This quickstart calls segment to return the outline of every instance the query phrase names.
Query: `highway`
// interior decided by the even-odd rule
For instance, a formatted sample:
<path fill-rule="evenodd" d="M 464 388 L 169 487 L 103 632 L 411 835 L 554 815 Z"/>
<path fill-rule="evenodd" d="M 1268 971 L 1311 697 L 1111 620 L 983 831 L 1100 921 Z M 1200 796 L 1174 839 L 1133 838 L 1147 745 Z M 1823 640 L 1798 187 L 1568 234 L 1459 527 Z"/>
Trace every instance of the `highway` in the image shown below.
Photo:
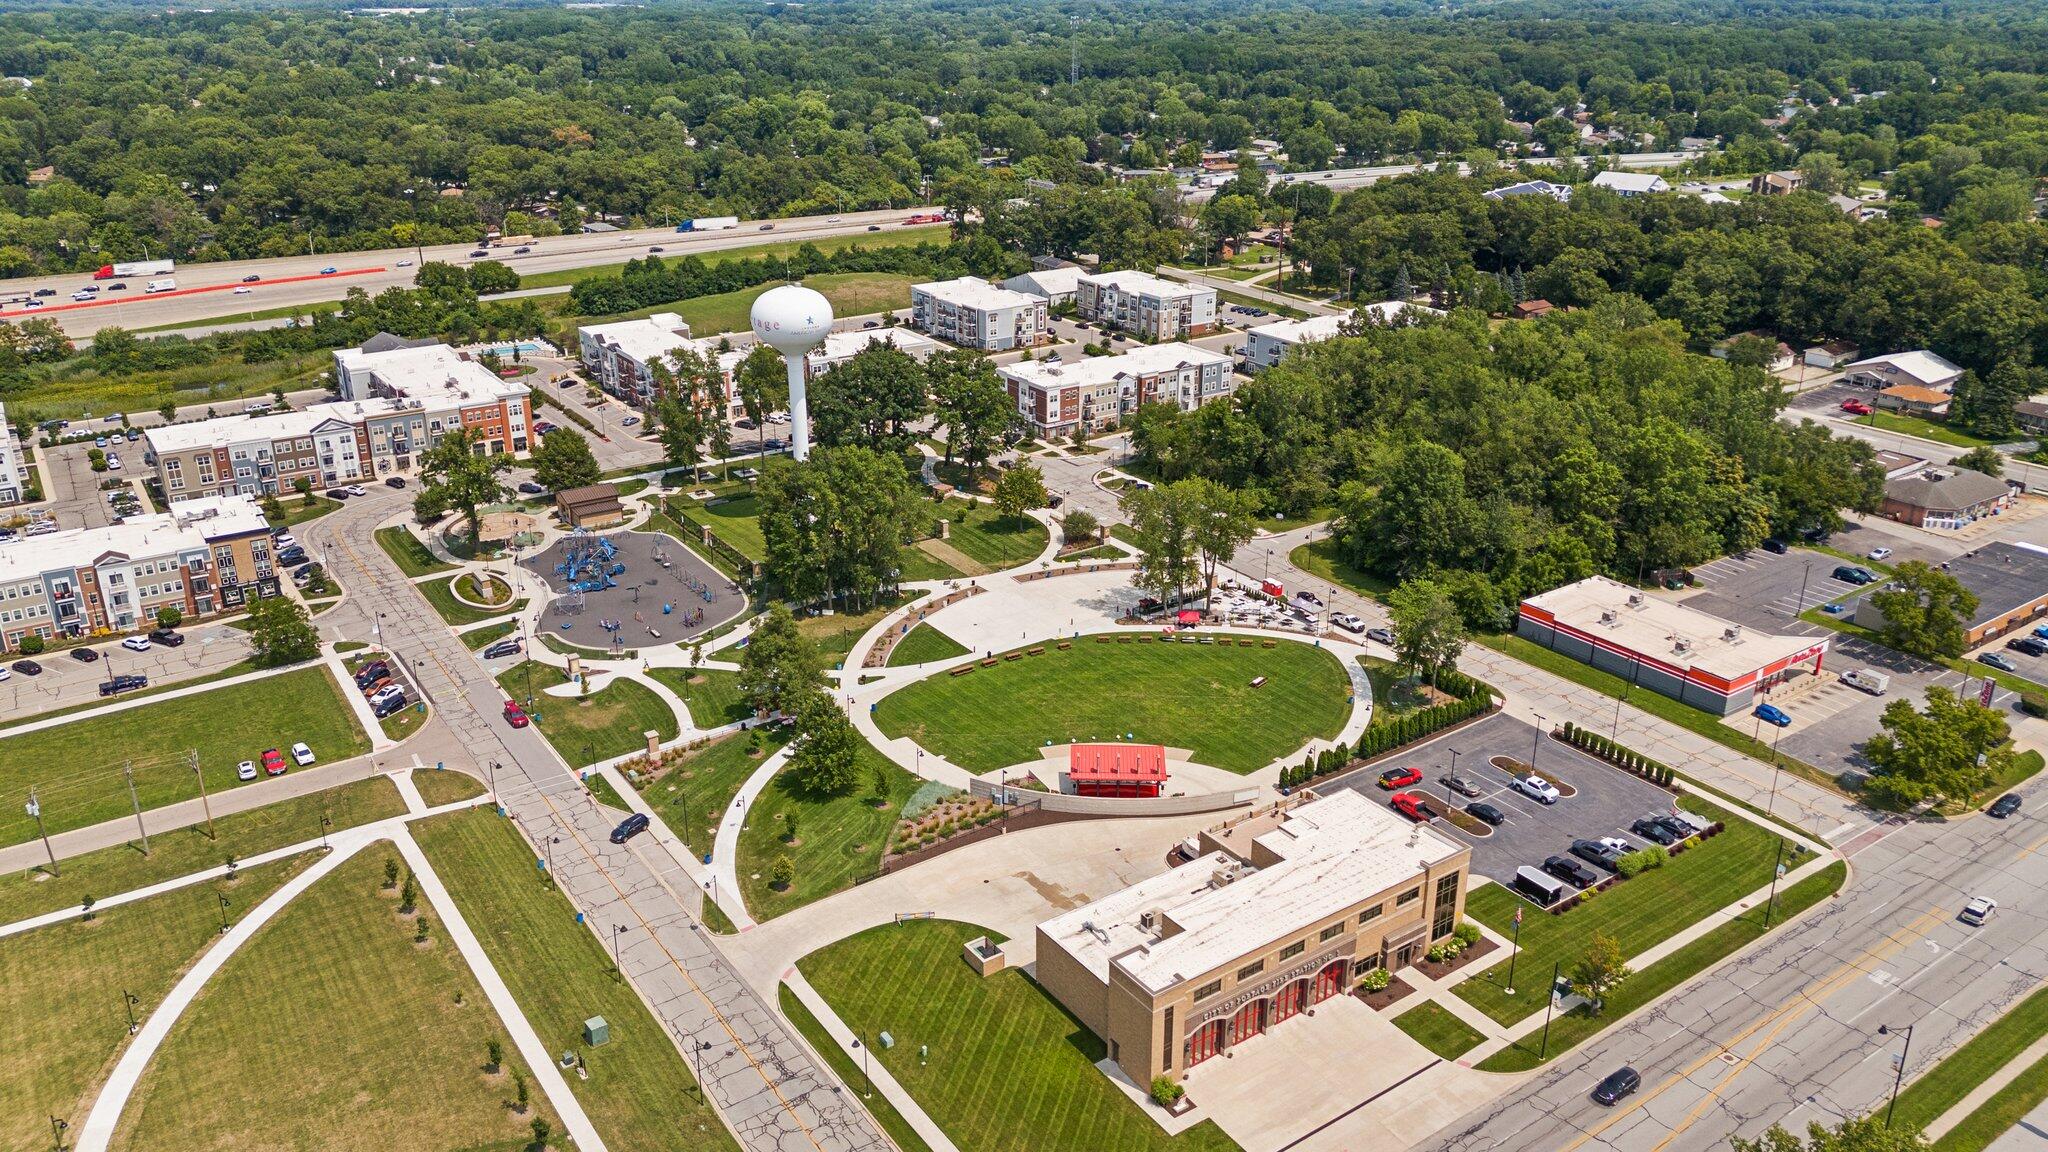
<path fill-rule="evenodd" d="M 125 291 L 107 290 L 115 281 L 101 281 L 100 301 L 75 304 L 71 295 L 93 280 L 84 272 L 0 281 L 0 299 L 30 297 L 37 289 L 55 292 L 34 309 L 12 304 L 0 309 L 0 320 L 17 321 L 44 315 L 57 321 L 70 336 L 83 337 L 109 325 L 132 329 L 203 323 L 277 308 L 337 301 L 352 287 L 373 295 L 390 287 L 410 287 L 419 263 L 428 260 L 467 266 L 475 245 L 457 244 L 198 264 L 180 264 L 174 273 L 178 291 L 148 295 L 143 289 L 150 277 L 127 277 Z M 791 240 L 810 240 L 903 230 L 906 218 L 924 209 L 906 208 L 760 221 L 744 221 L 734 230 L 681 234 L 668 227 L 537 238 L 525 256 L 497 248 L 490 255 L 525 275 L 619 264 L 661 246 L 666 257 L 711 252 Z"/>

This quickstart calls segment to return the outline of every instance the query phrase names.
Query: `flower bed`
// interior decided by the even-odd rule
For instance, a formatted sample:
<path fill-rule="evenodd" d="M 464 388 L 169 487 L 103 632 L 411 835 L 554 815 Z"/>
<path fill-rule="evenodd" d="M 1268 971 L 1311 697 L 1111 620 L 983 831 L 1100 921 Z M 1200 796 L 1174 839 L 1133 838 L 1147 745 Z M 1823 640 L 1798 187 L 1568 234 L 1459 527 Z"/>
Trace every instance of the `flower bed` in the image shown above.
<path fill-rule="evenodd" d="M 1499 945 L 1484 936 L 1475 923 L 1467 922 L 1461 924 L 1454 935 L 1430 948 L 1423 958 L 1415 962 L 1415 967 L 1433 980 L 1440 980 L 1449 974 L 1497 950 Z"/>
<path fill-rule="evenodd" d="M 1373 1010 L 1384 1010 L 1413 993 L 1415 989 L 1397 976 L 1388 975 L 1385 983 L 1373 987 L 1375 974 L 1386 973 L 1386 969 L 1376 969 L 1360 981 L 1354 993 Z"/>
<path fill-rule="evenodd" d="M 926 849 L 951 838 L 985 826 L 1002 818 L 1005 811 L 990 799 L 956 795 L 939 801 L 917 815 L 899 820 L 891 836 L 889 855 L 904 854 Z"/>

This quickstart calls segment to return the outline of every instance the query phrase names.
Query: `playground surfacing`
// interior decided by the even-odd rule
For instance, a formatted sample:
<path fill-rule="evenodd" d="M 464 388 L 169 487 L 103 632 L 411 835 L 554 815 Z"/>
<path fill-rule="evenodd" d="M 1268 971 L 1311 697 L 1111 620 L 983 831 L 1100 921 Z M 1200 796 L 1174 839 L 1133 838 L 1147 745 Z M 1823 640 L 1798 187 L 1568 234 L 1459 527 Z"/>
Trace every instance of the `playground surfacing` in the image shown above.
<path fill-rule="evenodd" d="M 562 538 L 544 552 L 519 562 L 546 582 L 552 594 L 541 620 L 545 628 L 567 642 L 589 649 L 642 648 L 657 644 L 685 642 L 741 614 L 747 605 L 744 594 L 734 590 L 726 577 L 683 545 L 667 535 L 625 531 Z M 558 568 L 599 541 L 609 542 L 615 551 L 609 560 L 580 565 L 574 581 Z M 619 623 L 615 631 L 603 627 L 608 620 Z M 572 583 L 586 590 L 572 592 Z"/>

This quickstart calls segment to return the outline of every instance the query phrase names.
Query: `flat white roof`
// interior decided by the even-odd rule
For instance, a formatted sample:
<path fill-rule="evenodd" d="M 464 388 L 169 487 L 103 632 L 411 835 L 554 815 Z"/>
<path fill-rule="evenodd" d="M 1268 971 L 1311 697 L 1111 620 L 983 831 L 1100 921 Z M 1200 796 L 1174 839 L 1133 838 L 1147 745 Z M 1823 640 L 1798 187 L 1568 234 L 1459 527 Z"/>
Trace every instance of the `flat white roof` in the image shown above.
<path fill-rule="evenodd" d="M 1108 383 L 1120 377 L 1150 375 L 1175 369 L 1183 365 L 1231 364 L 1230 356 L 1179 342 L 1140 346 L 1120 355 L 1085 357 L 1071 362 L 1023 361 L 998 367 L 999 374 L 1023 383 L 1048 388 L 1079 386 L 1089 387 Z"/>
<path fill-rule="evenodd" d="M 1166 299 L 1176 299 L 1204 294 L 1214 295 L 1215 289 L 1169 280 L 1141 270 L 1123 270 L 1112 272 L 1084 275 L 1076 280 L 1085 280 L 1099 286 L 1110 286 L 1123 293 L 1154 296 Z"/>
<path fill-rule="evenodd" d="M 379 406 L 379 402 L 330 402 L 312 405 L 300 409 L 256 415 L 230 415 L 144 429 L 144 438 L 152 453 L 179 452 L 253 441 L 267 441 L 309 435 L 321 424 L 330 420 L 352 423 L 359 418 L 354 411 L 359 408 Z"/>
<path fill-rule="evenodd" d="M 1355 313 L 1347 311 L 1339 314 L 1280 320 L 1253 328 L 1250 332 L 1282 343 L 1295 344 L 1331 339 L 1337 336 Z M 1357 312 L 1362 312 L 1372 321 L 1383 325 L 1393 323 L 1405 317 L 1434 316 L 1445 315 L 1439 310 L 1402 301 L 1385 301 L 1362 306 Z"/>
<path fill-rule="evenodd" d="M 350 373 L 367 371 L 376 381 L 409 399 L 419 400 L 431 407 L 460 407 L 480 405 L 526 394 L 530 390 L 523 382 L 501 379 L 477 362 L 465 359 L 446 344 L 365 353 L 359 348 L 335 351 L 336 361 Z"/>
<path fill-rule="evenodd" d="M 939 342 L 911 329 L 900 327 L 878 327 L 873 329 L 833 332 L 827 335 L 823 344 L 809 355 L 813 363 L 834 364 L 845 361 L 871 345 L 889 343 L 899 350 L 921 359 L 943 347 Z"/>
<path fill-rule="evenodd" d="M 1669 186 L 1662 177 L 1654 174 L 1613 171 L 1597 174 L 1592 182 L 1595 186 L 1622 191 L 1654 192 L 1663 190 Z"/>
<path fill-rule="evenodd" d="M 977 277 L 967 276 L 951 280 L 921 283 L 912 286 L 913 292 L 920 292 L 951 305 L 985 311 L 1021 307 L 1033 307 L 1044 303 L 1043 298 L 1011 290 Z"/>
<path fill-rule="evenodd" d="M 1424 870 L 1459 855 L 1465 849 L 1425 826 L 1414 824 L 1355 791 L 1343 790 L 1295 808 L 1256 842 L 1282 858 L 1277 864 L 1256 870 L 1219 851 L 1042 923 L 1040 931 L 1106 983 L 1113 964 L 1155 995 L 1323 923 L 1364 898 L 1421 877 Z M 1161 923 L 1147 928 L 1139 919 L 1148 910 L 1164 914 Z"/>
<path fill-rule="evenodd" d="M 1073 294 L 1080 277 L 1085 274 L 1085 269 L 1077 265 L 1037 270 L 1011 277 L 1003 282 L 1004 286 L 1017 291 L 1048 297 Z"/>
<path fill-rule="evenodd" d="M 1645 593 L 1609 578 L 1594 576 L 1524 600 L 1524 607 L 1544 611 L 1559 623 L 1617 648 L 1670 665 L 1697 670 L 1724 680 L 1735 680 L 1777 661 L 1827 643 L 1824 637 L 1778 635 L 1739 626 L 1723 618 Z"/>
<path fill-rule="evenodd" d="M 688 325 L 676 313 L 659 313 L 645 318 L 579 328 L 579 335 L 594 338 L 616 349 L 639 363 L 648 364 L 686 346 L 704 351 L 691 337 Z"/>
<path fill-rule="evenodd" d="M 1927 350 L 1915 350 L 1868 358 L 1845 366 L 1844 371 L 1849 372 L 1868 367 L 1887 365 L 1925 385 L 1936 385 L 1950 381 L 1961 374 L 1962 369 L 1939 355 Z"/>
<path fill-rule="evenodd" d="M 267 530 L 267 524 L 254 496 L 234 495 L 173 502 L 169 512 L 129 517 L 124 523 L 60 531 L 39 536 L 24 536 L 0 545 L 0 582 L 27 579 L 49 571 L 91 567 L 98 558 L 114 552 L 136 560 L 207 548 L 210 540 Z"/>

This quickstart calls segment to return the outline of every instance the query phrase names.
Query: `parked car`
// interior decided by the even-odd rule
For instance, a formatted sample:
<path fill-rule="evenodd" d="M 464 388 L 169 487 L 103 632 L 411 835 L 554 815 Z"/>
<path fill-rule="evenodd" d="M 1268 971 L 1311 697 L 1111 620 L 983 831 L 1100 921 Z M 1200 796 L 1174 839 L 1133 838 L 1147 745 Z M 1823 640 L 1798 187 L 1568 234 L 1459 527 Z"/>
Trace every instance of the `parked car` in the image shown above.
<path fill-rule="evenodd" d="M 1781 728 L 1788 727 L 1791 722 L 1791 717 L 1782 709 L 1770 703 L 1760 703 L 1753 710 L 1752 715 L 1765 722 Z"/>
<path fill-rule="evenodd" d="M 182 646 L 185 642 L 185 638 L 177 632 L 168 628 L 160 628 L 151 631 L 148 635 L 149 640 L 154 643 L 173 648 Z"/>
<path fill-rule="evenodd" d="M 380 705 L 392 697 L 403 697 L 405 693 L 404 687 L 396 683 L 391 683 L 368 695 L 367 702 L 374 708 Z"/>
<path fill-rule="evenodd" d="M 124 674 L 115 676 L 99 684 L 99 694 L 103 697 L 113 696 L 125 692 L 147 687 L 148 677 L 137 674 Z"/>
<path fill-rule="evenodd" d="M 1604 1106 L 1612 1106 L 1638 1089 L 1640 1085 L 1640 1075 L 1631 1067 L 1625 1066 L 1605 1077 L 1593 1090 L 1591 1099 Z"/>
<path fill-rule="evenodd" d="M 337 501 L 346 501 L 351 495 L 346 488 L 338 487 L 325 490 L 322 494 L 326 498 Z"/>
<path fill-rule="evenodd" d="M 294 762 L 300 766 L 307 766 L 315 763 L 315 755 L 308 745 L 302 742 L 292 744 L 291 753 Z"/>
<path fill-rule="evenodd" d="M 1429 808 L 1425 799 L 1413 793 L 1401 792 L 1392 796 L 1389 801 L 1391 807 L 1404 816 L 1418 823 L 1429 823 L 1435 819 L 1435 813 Z"/>
<path fill-rule="evenodd" d="M 1474 802 L 1466 804 L 1463 811 L 1491 826 L 1501 826 L 1506 820 L 1505 814 L 1495 807 L 1485 802 Z"/>
<path fill-rule="evenodd" d="M 270 776 L 278 776 L 284 774 L 287 770 L 287 765 L 281 752 L 275 748 L 264 750 L 261 756 L 261 763 L 264 773 Z"/>
<path fill-rule="evenodd" d="M 1339 612 L 1332 615 L 1330 619 L 1332 624 L 1347 631 L 1357 634 L 1363 633 L 1366 627 L 1364 621 L 1353 614 Z"/>
<path fill-rule="evenodd" d="M 2002 819 L 2007 818 L 2018 812 L 2022 806 L 2022 799 L 2017 793 L 2007 793 L 1992 803 L 1987 810 L 1988 814 L 1993 817 Z"/>
<path fill-rule="evenodd" d="M 528 495 L 540 495 L 545 493 L 546 489 L 541 485 L 532 481 L 522 481 L 517 486 L 517 492 Z"/>
<path fill-rule="evenodd" d="M 1551 783 L 1537 775 L 1532 774 L 1515 779 L 1513 786 L 1517 791 L 1545 805 L 1555 804 L 1561 797 L 1561 793 Z"/>
<path fill-rule="evenodd" d="M 393 714 L 408 706 L 407 696 L 401 691 L 394 695 L 373 706 L 373 717 L 380 720 Z"/>
<path fill-rule="evenodd" d="M 482 650 L 483 659 L 498 659 L 517 654 L 521 651 L 522 643 L 518 637 L 510 637 L 493 643 Z"/>
<path fill-rule="evenodd" d="M 1633 822 L 1630 828 L 1631 832 L 1656 844 L 1666 846 L 1677 842 L 1681 838 L 1672 832 L 1669 826 L 1654 818 L 1643 818 Z"/>
<path fill-rule="evenodd" d="M 349 485 L 342 490 L 351 497 L 360 497 L 367 494 L 367 490 L 360 485 Z"/>
<path fill-rule="evenodd" d="M 1367 639 L 1386 645 L 1391 646 L 1395 644 L 1395 637 L 1391 629 L 1384 627 L 1376 627 L 1367 630 L 1365 635 Z"/>
<path fill-rule="evenodd" d="M 1423 777 L 1422 770 L 1412 767 L 1392 768 L 1382 772 L 1377 779 L 1379 787 L 1389 791 L 1403 788 L 1421 781 Z"/>
<path fill-rule="evenodd" d="M 2008 641 L 2005 647 L 2028 655 L 2037 657 L 2048 653 L 2048 641 L 2038 637 L 2030 635 Z"/>
<path fill-rule="evenodd" d="M 1452 792 L 1468 797 L 1476 797 L 1482 795 L 1482 789 L 1464 777 L 1452 774 L 1445 774 L 1439 778 L 1439 782 Z"/>
<path fill-rule="evenodd" d="M 1545 860 L 1543 867 L 1546 872 L 1558 878 L 1581 888 L 1589 888 L 1599 883 L 1601 878 L 1598 874 L 1579 861 L 1567 856 L 1551 856 Z"/>
<path fill-rule="evenodd" d="M 127 636 L 120 641 L 120 646 L 128 651 L 141 652 L 148 651 L 151 647 L 151 641 L 146 636 Z"/>
<path fill-rule="evenodd" d="M 1889 558 L 1892 554 L 1892 548 L 1880 546 L 1871 549 L 1867 554 L 1867 558 L 1871 560 L 1880 562 Z"/>
<path fill-rule="evenodd" d="M 384 479 L 384 484 L 388 487 L 395 489 L 403 489 L 407 486 L 404 478 L 400 476 L 391 476 Z"/>
<path fill-rule="evenodd" d="M 624 844 L 632 837 L 646 830 L 649 825 L 649 817 L 643 813 L 633 813 L 614 828 L 610 835 L 611 842 L 615 844 Z"/>
<path fill-rule="evenodd" d="M 84 663 L 96 662 L 100 657 L 97 651 L 88 647 L 80 647 L 69 650 L 68 654 L 72 659 Z"/>
<path fill-rule="evenodd" d="M 1981 663 L 1993 668 L 2008 672 L 2018 672 L 2018 665 L 2000 652 L 1988 651 L 1977 655 L 1976 660 Z"/>
<path fill-rule="evenodd" d="M 32 659 L 21 659 L 10 665 L 12 671 L 31 677 L 40 675 L 43 669 L 39 662 Z"/>
<path fill-rule="evenodd" d="M 1789 550 L 1788 545 L 1783 541 L 1776 538 L 1767 538 L 1762 545 L 1765 551 L 1775 554 L 1785 555 Z"/>
<path fill-rule="evenodd" d="M 389 669 L 388 663 L 382 660 L 377 660 L 360 668 L 355 674 L 354 679 L 359 688 L 375 679 L 388 673 Z"/>
<path fill-rule="evenodd" d="M 257 779 L 258 773 L 255 762 L 247 760 L 239 762 L 237 769 L 237 779 L 241 781 L 250 781 Z"/>
<path fill-rule="evenodd" d="M 1852 415 L 1870 415 L 1873 411 L 1872 406 L 1866 402 L 1858 399 L 1851 398 L 1842 402 L 1840 406 L 1841 410 Z"/>
<path fill-rule="evenodd" d="M 1975 926 L 1981 926 L 1994 916 L 1998 906 L 1996 900 L 1986 897 L 1975 897 L 1968 901 L 1958 916 L 1962 922 Z"/>
<path fill-rule="evenodd" d="M 530 718 L 518 703 L 508 699 L 504 704 L 503 711 L 504 718 L 509 725 L 514 728 L 526 728 L 530 723 Z"/>
<path fill-rule="evenodd" d="M 1570 849 L 1573 854 L 1610 871 L 1617 871 L 1619 858 L 1625 853 L 1615 849 L 1611 844 L 1602 841 L 1581 839 L 1573 841 Z"/>
<path fill-rule="evenodd" d="M 1874 582 L 1877 578 L 1876 574 L 1865 568 L 1854 565 L 1839 565 L 1832 572 L 1833 579 L 1859 586 Z"/>

